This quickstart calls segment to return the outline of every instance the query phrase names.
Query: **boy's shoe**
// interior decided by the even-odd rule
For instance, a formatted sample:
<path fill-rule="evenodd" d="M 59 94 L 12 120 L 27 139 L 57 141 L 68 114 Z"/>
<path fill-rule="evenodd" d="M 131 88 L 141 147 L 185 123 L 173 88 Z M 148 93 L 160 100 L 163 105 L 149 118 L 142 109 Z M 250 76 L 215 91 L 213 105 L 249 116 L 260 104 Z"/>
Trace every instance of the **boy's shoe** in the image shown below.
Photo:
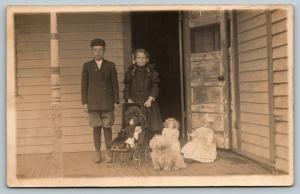
<path fill-rule="evenodd" d="M 114 160 L 110 157 L 108 157 L 106 161 L 106 163 L 112 163 L 113 161 Z"/>
<path fill-rule="evenodd" d="M 112 163 L 113 161 L 112 154 L 110 150 L 107 150 L 107 156 L 106 163 Z"/>

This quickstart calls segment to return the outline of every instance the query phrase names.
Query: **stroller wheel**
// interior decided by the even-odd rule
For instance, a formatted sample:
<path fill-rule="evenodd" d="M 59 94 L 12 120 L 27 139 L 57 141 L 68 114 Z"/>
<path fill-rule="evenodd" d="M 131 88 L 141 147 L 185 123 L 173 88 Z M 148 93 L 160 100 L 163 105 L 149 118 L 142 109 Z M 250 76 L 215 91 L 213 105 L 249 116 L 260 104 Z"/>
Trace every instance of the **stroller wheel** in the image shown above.
<path fill-rule="evenodd" d="M 151 160 L 150 151 L 150 150 L 149 146 L 145 146 L 144 155 L 145 161 L 147 162 Z"/>
<path fill-rule="evenodd" d="M 134 164 L 135 168 L 139 168 L 141 164 L 141 159 L 142 161 L 141 157 L 141 153 L 140 155 L 139 151 L 135 150 L 137 151 L 134 151 L 133 156 L 133 166 Z"/>
<path fill-rule="evenodd" d="M 115 152 L 113 152 L 112 155 L 113 163 L 116 163 L 117 161 L 118 154 Z"/>

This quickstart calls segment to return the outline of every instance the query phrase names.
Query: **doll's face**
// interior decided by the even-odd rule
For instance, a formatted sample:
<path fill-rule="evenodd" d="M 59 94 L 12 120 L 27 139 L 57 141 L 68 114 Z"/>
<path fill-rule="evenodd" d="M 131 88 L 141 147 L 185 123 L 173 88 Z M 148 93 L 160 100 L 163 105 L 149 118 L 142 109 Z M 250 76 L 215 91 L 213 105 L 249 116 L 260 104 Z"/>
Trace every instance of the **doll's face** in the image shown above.
<path fill-rule="evenodd" d="M 130 119 L 129 121 L 129 125 L 134 125 L 134 119 Z"/>
<path fill-rule="evenodd" d="M 135 127 L 135 132 L 139 133 L 142 132 L 142 128 L 140 126 L 136 126 L 138 127 Z"/>
<path fill-rule="evenodd" d="M 168 128 L 175 128 L 175 122 L 174 121 L 170 121 L 168 124 Z"/>
<path fill-rule="evenodd" d="M 146 53 L 141 52 L 137 52 L 135 55 L 135 61 L 138 66 L 144 66 L 149 60 L 145 54 Z"/>

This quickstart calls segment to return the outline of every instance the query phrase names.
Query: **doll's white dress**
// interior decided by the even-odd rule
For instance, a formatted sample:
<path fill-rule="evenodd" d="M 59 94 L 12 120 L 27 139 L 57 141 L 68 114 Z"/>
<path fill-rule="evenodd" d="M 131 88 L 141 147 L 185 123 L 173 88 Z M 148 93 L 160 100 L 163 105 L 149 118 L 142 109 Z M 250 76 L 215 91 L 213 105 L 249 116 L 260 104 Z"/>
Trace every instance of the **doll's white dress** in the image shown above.
<path fill-rule="evenodd" d="M 216 158 L 217 157 L 216 144 L 214 137 L 214 133 L 211 129 L 203 127 L 197 129 L 190 135 L 192 136 L 192 140 L 184 145 L 181 151 L 183 153 L 183 157 L 185 158 L 194 160 L 205 163 L 209 163 L 213 162 Z"/>
<path fill-rule="evenodd" d="M 179 135 L 179 131 L 177 129 L 167 128 L 163 128 L 162 132 L 162 136 L 166 137 L 167 141 L 171 144 L 172 149 L 173 149 L 180 152 L 181 148 L 179 140 L 178 141 Z"/>

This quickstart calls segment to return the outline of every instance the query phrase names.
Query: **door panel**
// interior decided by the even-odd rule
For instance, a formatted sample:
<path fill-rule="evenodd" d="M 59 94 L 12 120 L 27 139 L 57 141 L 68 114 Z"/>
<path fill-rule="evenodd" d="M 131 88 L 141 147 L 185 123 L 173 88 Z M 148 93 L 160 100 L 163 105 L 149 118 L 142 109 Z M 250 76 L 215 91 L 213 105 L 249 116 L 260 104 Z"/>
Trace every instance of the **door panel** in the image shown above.
<path fill-rule="evenodd" d="M 228 75 L 225 74 L 224 70 L 228 70 L 228 67 L 223 67 L 229 63 L 224 63 L 224 54 L 229 53 L 224 51 L 224 44 L 223 40 L 226 34 L 221 35 L 221 32 L 224 32 L 224 26 L 221 25 L 221 21 L 227 21 L 222 19 L 222 13 L 217 11 L 207 11 L 205 12 L 190 12 L 185 14 L 185 21 L 186 23 L 184 41 L 190 41 L 185 44 L 191 47 L 185 51 L 185 57 L 189 59 L 185 61 L 185 65 L 187 76 L 190 76 L 190 79 L 186 79 L 186 86 L 189 87 L 186 91 L 188 92 L 187 96 L 189 101 L 190 108 L 189 112 L 191 117 L 191 130 L 203 126 L 207 126 L 213 129 L 216 134 L 218 147 L 225 148 L 229 148 L 228 127 L 228 107 L 227 103 L 229 103 L 228 97 L 226 94 L 228 79 Z M 212 121 L 208 122 L 207 123 L 207 118 Z"/>

